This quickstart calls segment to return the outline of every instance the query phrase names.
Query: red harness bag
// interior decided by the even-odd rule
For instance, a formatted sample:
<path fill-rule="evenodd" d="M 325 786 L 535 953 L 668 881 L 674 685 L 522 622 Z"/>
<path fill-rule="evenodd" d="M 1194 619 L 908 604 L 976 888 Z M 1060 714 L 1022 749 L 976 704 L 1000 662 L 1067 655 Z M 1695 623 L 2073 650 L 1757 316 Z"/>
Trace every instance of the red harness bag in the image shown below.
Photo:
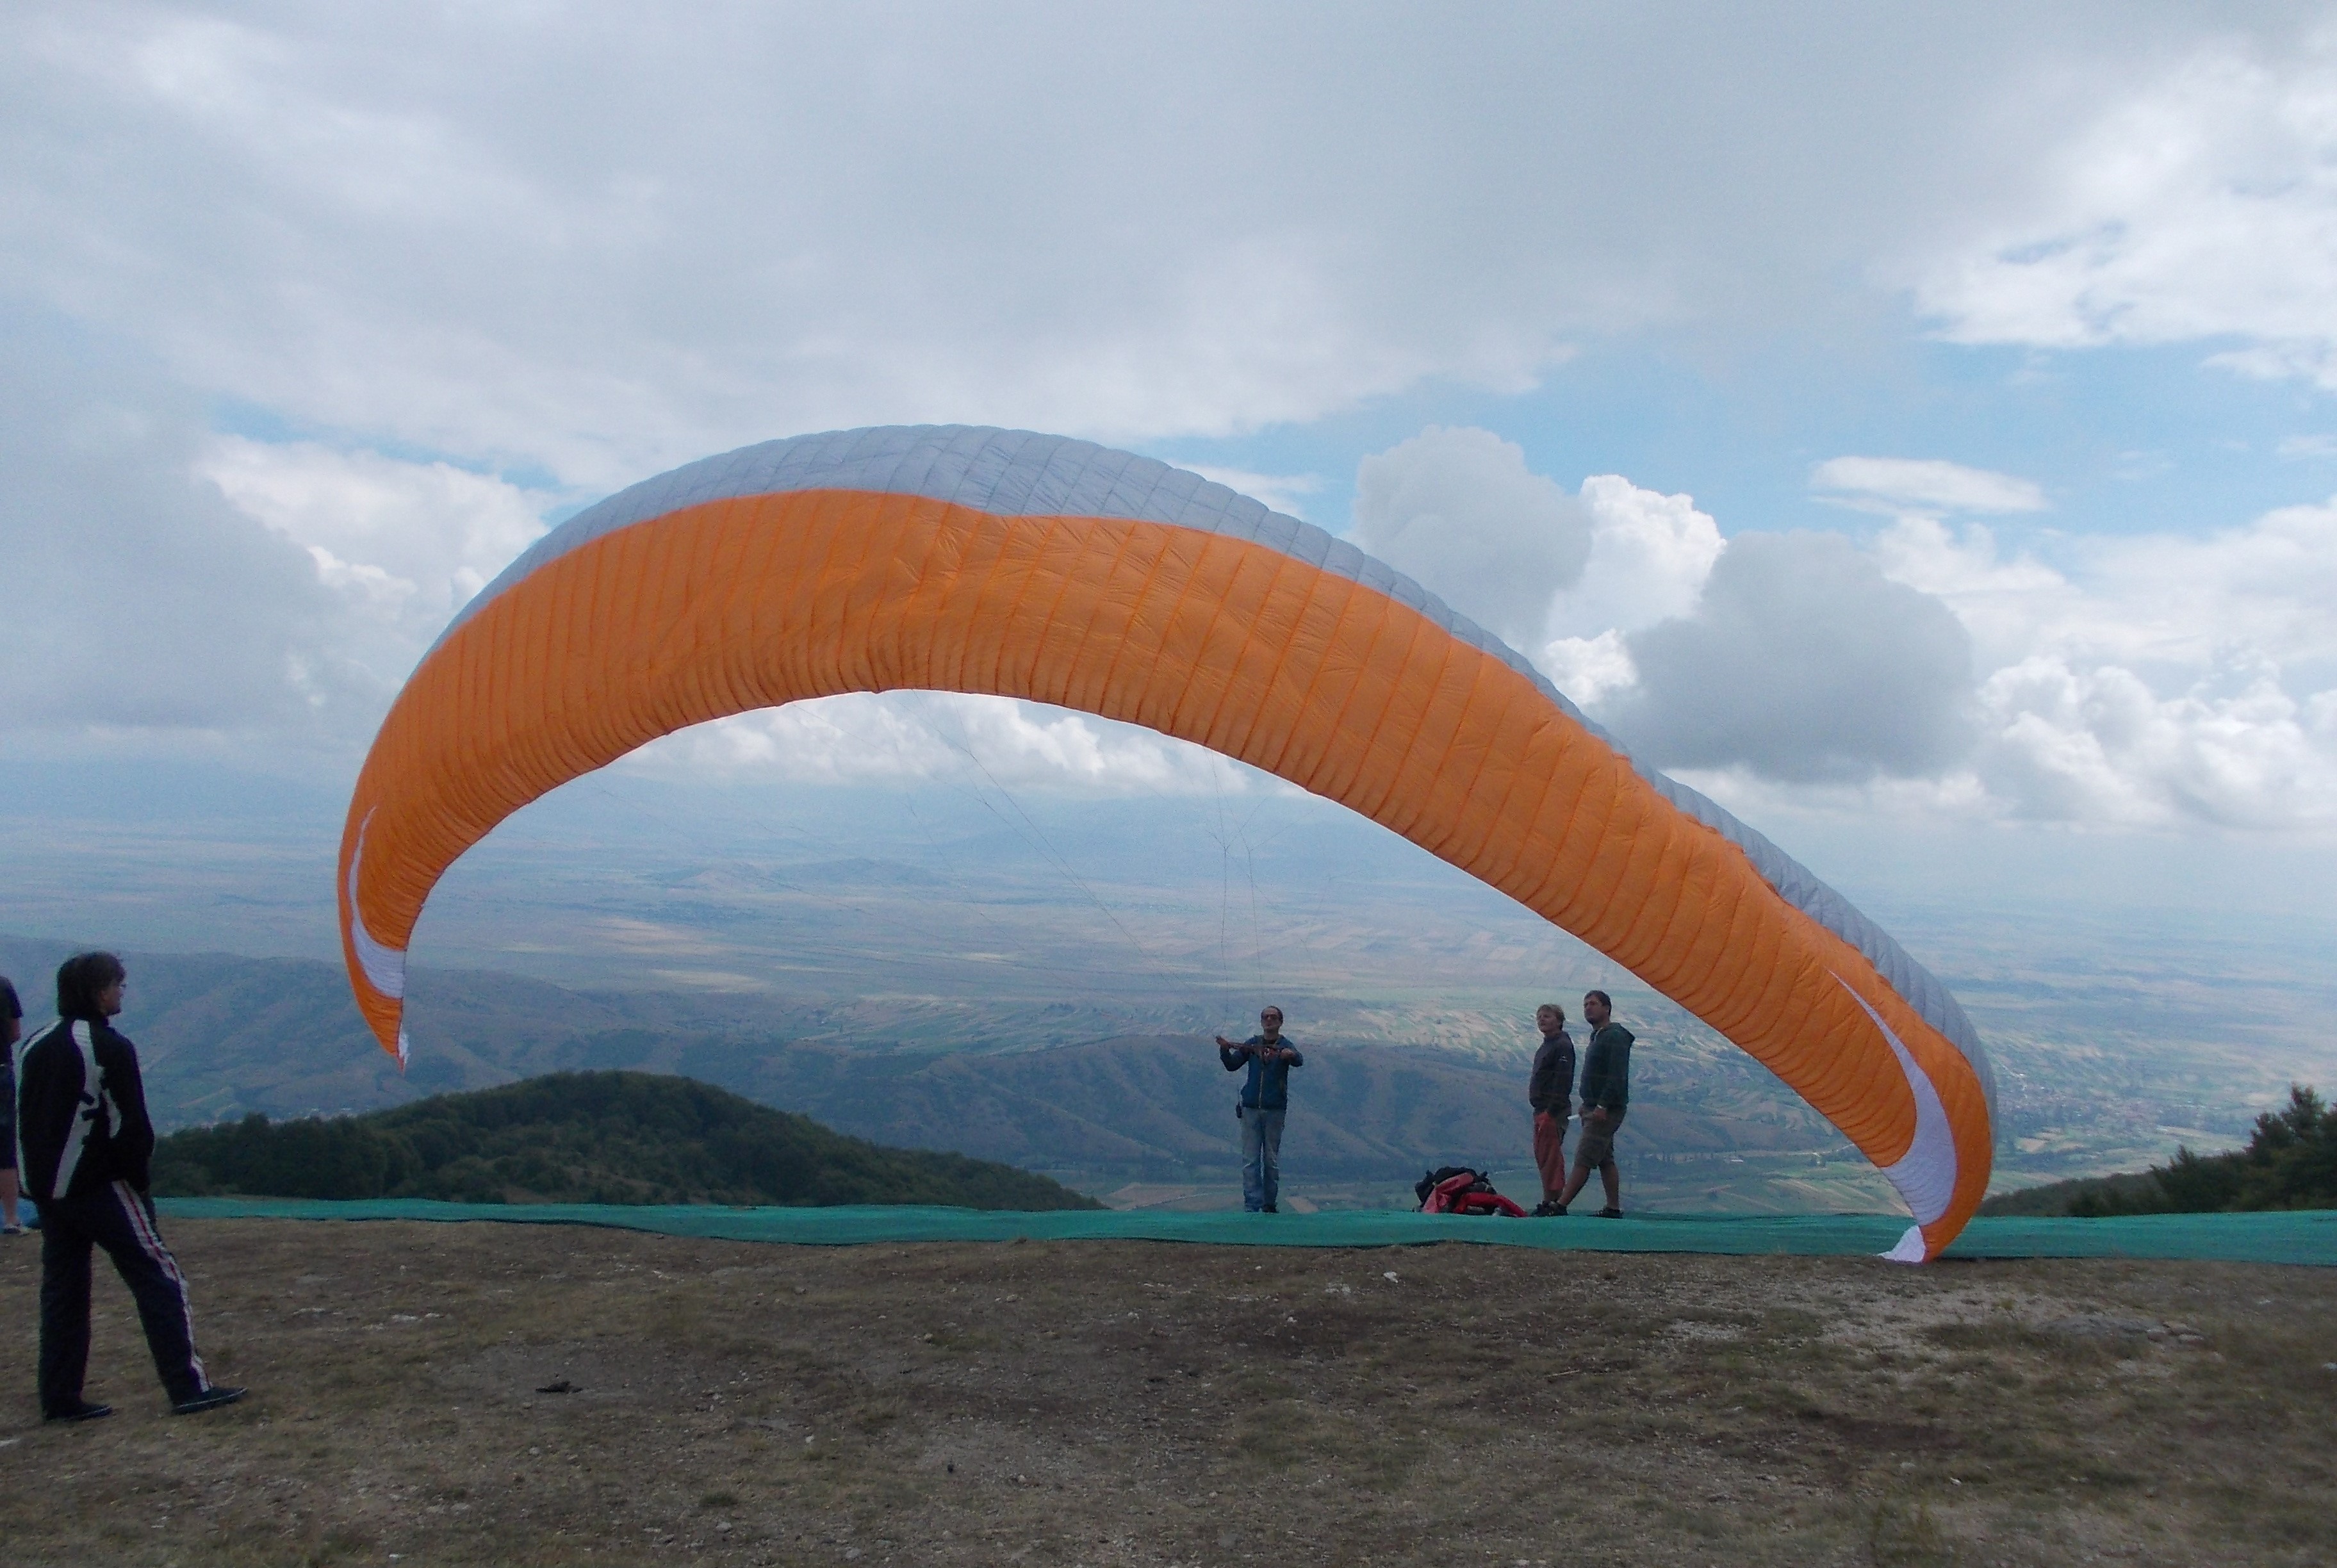
<path fill-rule="evenodd" d="M 1524 1212 L 1517 1203 L 1499 1193 L 1483 1175 L 1472 1171 L 1462 1171 L 1436 1183 L 1422 1204 L 1423 1213 L 1524 1217 Z"/>

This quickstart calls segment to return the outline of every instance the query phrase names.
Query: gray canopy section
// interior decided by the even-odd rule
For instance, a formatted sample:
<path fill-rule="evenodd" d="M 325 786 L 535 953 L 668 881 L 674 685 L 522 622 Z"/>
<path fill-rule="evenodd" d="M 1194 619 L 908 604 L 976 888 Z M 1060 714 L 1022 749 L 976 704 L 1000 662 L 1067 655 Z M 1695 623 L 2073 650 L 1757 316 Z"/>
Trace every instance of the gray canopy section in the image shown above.
<path fill-rule="evenodd" d="M 1996 1088 L 1989 1059 L 1961 1007 L 1941 984 L 1875 923 L 1778 847 L 1708 798 L 1648 766 L 1580 710 L 1521 655 L 1397 570 L 1323 531 L 1191 472 L 1088 442 L 1027 432 L 954 425 L 873 427 L 770 441 L 698 461 L 636 484 L 580 512 L 540 539 L 457 614 L 439 643 L 510 586 L 547 562 L 615 531 L 687 507 L 749 496 L 824 489 L 912 495 L 1002 516 L 1095 516 L 1147 521 L 1223 534 L 1271 548 L 1382 593 L 1519 671 L 1567 715 L 1613 748 L 1676 806 L 1738 844 L 1780 896 L 1858 950 L 1921 1016 L 1964 1055 L 1979 1077 L 1993 1115 Z"/>

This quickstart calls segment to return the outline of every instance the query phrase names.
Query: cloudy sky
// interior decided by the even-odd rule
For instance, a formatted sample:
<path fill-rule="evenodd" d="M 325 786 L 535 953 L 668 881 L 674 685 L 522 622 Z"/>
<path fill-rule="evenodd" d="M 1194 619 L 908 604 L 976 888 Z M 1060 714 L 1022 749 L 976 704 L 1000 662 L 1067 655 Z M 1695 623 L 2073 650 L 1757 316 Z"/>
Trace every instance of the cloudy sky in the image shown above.
<path fill-rule="evenodd" d="M 706 453 L 777 435 L 880 422 L 991 423 L 1091 436 L 1194 467 L 1358 541 L 1501 632 L 1633 745 L 1769 826 L 1887 823 L 1897 835 L 2070 833 L 2112 844 L 2326 853 L 2337 811 L 2337 6 L 1387 6 L 174 5 L 82 2 L 0 9 L 0 559 L 7 562 L 0 756 L 14 772 L 80 758 L 152 783 L 146 808 L 167 816 L 188 766 L 344 788 L 396 687 L 453 611 L 546 526 L 621 485 Z M 677 737 L 632 769 L 914 788 L 968 766 L 1023 787 L 1142 798 L 1229 787 L 1223 769 L 1170 742 L 1045 709 L 953 698 L 839 699 Z"/>

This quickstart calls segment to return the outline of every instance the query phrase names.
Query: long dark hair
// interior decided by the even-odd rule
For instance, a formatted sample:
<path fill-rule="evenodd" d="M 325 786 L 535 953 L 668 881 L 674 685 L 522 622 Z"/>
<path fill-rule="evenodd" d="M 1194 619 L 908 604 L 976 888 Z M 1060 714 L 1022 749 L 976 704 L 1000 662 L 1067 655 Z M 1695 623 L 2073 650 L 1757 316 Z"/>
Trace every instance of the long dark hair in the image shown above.
<path fill-rule="evenodd" d="M 109 951 L 90 951 L 72 956 L 61 966 L 56 975 L 59 1017 L 68 1019 L 103 1020 L 103 1014 L 98 1003 L 100 993 L 127 976 L 122 959 Z"/>

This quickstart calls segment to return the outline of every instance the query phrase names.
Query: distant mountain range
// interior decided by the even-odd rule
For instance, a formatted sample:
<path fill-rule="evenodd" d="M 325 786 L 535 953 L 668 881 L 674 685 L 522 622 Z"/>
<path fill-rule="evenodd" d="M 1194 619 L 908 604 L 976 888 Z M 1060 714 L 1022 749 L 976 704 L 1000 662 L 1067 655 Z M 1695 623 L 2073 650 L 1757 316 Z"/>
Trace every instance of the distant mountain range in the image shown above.
<path fill-rule="evenodd" d="M 369 1115 L 272 1122 L 256 1113 L 240 1121 L 181 1130 L 161 1140 L 154 1160 L 155 1191 L 164 1195 L 230 1194 L 334 1199 L 424 1198 L 484 1203 L 714 1203 L 742 1205 L 933 1204 L 985 1209 L 1051 1210 L 1100 1206 L 1044 1176 L 956 1154 L 882 1147 L 687 1078 L 623 1072 L 558 1073 L 493 1089 L 437 1096 Z"/>
<path fill-rule="evenodd" d="M 337 967 L 308 960 L 131 953 L 129 1006 L 120 1024 L 139 1045 L 154 1117 L 164 1129 L 265 1115 L 276 1119 L 365 1113 L 451 1091 L 484 1088 L 551 1073 L 616 1069 L 686 1076 L 881 1144 L 946 1151 L 1035 1171 L 1098 1195 L 1132 1188 L 1205 1188 L 1211 1203 L 1234 1191 L 1238 1155 L 1236 1086 L 1205 1036 L 1127 1029 L 1127 1015 L 1063 1002 L 974 1005 L 878 998 L 846 1005 L 670 993 L 582 992 L 505 974 L 435 970 L 418 979 L 411 1018 L 416 1059 L 404 1076 L 363 1027 Z M 1297 1076 L 1285 1154 L 1296 1191 L 1332 1203 L 1393 1201 L 1425 1167 L 1462 1162 L 1500 1172 L 1505 1187 L 1532 1193 L 1523 1045 L 1505 1055 L 1385 1043 L 1312 1043 Z M 1695 1207 L 1887 1207 L 1880 1181 L 1820 1119 L 1733 1048 L 1665 1037 L 1641 1047 L 1627 1158 L 1639 1195 L 1667 1190 Z M 64 944 L 0 938 L 0 970 L 15 975 L 34 1015 Z"/>
<path fill-rule="evenodd" d="M 339 969 L 330 873 L 345 800 L 189 766 L 172 780 L 182 811 L 159 822 L 151 792 L 103 766 L 21 755 L 0 760 L 6 920 L 57 941 L 0 939 L 0 961 L 42 1014 L 51 969 L 82 934 L 133 950 L 128 1029 L 151 1064 L 157 1112 L 171 1124 L 372 1109 L 588 1064 L 690 1072 L 855 1133 L 934 1146 L 973 1142 L 1129 1203 L 1220 1202 L 1232 1176 L 1234 1130 L 1204 1038 L 1246 1032 L 1261 1002 L 1277 1002 L 1310 1047 L 1287 1169 L 1312 1202 L 1390 1202 L 1428 1162 L 1491 1163 L 1511 1188 L 1527 1170 L 1522 1080 L 1535 1002 L 1607 988 L 1635 1032 L 1634 1119 L 1618 1153 L 1650 1203 L 1720 1211 L 1892 1207 L 1881 1178 L 1765 1070 L 1603 957 L 1411 844 L 1325 803 L 1267 790 L 1091 803 L 997 785 L 893 794 L 858 785 L 687 787 L 621 768 L 540 801 L 464 856 L 417 934 L 410 1010 L 414 1070 L 402 1077 L 360 1027 Z M 1867 882 L 1836 882 L 1909 946 L 1967 1007 L 1997 1066 L 1998 1189 L 2147 1167 L 2176 1151 L 2232 1148 L 2295 1082 L 2337 1084 L 2337 986 L 2327 901 L 2195 901 L 2171 860 L 2069 853 L 2064 836 L 2014 835 L 1920 852 L 1878 822 Z M 1056 1076 L 1008 1057 L 1104 1046 L 1143 1055 L 1185 1086 L 1139 1115 L 1088 1091 L 1122 1070 Z M 1331 1082 L 1333 1064 L 1388 1059 L 1439 1070 L 1434 1116 L 1374 1123 Z M 1403 1156 L 1369 1192 L 1320 1187 L 1359 1147 Z M 1001 1058 L 963 1082 L 922 1073 L 951 1054 Z M 199 943 L 323 961 L 186 957 Z M 1987 862 L 2002 854 L 2025 862 L 2016 896 Z M 1803 858 L 1831 876 L 1845 864 L 1818 837 Z M 1368 1069 L 1406 1085 L 1408 1066 Z M 1078 1170 L 1078 1150 L 1112 1163 Z"/>
<path fill-rule="evenodd" d="M 1238 1163 L 1232 1084 L 1206 1039 L 1218 1008 L 1105 1001 L 949 994 L 807 1001 L 759 991 L 582 989 L 487 970 L 417 969 L 409 1013 L 415 1059 L 404 1075 L 362 1026 L 339 966 L 310 960 L 132 951 L 125 1030 L 139 1043 L 157 1124 L 167 1129 L 264 1114 L 275 1119 L 362 1113 L 560 1071 L 621 1069 L 686 1076 L 883 1144 L 948 1151 L 1032 1170 L 1119 1203 L 1212 1206 L 1230 1200 Z M 1493 1170 L 1506 1191 L 1532 1193 L 1523 1084 L 1530 1033 L 1518 1006 L 1284 996 L 1309 1061 L 1297 1078 L 1285 1165 L 1297 1201 L 1341 1205 L 1397 1203 L 1423 1167 L 1459 1162 Z M 1872 1166 L 1759 1066 L 1658 998 L 1615 987 L 1622 1014 L 1637 1032 L 1632 1119 L 1620 1148 L 1631 1203 L 1706 1211 L 1892 1210 L 1895 1200 Z M 1999 1182 L 2009 1185 L 2144 1166 L 2182 1143 L 2208 1151 L 2238 1139 L 2195 1130 L 2205 1121 L 2242 1128 L 2270 1097 L 2244 1033 L 2214 1029 L 2151 1047 L 2103 984 L 2097 990 L 2098 1035 L 1993 1036 L 2000 1077 Z M 67 943 L 0 937 L 0 972 L 14 976 L 36 1021 Z M 2209 1088 L 2226 1096 L 2215 1108 L 2179 1102 Z"/>

